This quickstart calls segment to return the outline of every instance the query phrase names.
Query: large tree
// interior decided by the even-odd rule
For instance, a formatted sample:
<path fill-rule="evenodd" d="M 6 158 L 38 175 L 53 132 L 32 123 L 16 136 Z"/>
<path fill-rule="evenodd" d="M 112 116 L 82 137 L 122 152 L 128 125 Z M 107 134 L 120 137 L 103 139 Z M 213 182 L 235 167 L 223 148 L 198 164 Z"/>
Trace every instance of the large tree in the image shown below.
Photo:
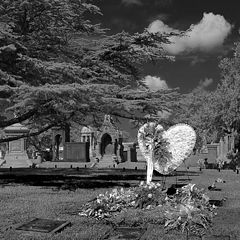
<path fill-rule="evenodd" d="M 201 148 L 201 147 L 203 143 L 203 136 L 207 136 L 209 142 L 210 140 L 211 142 L 213 135 L 212 137 L 212 132 L 209 132 L 205 130 L 210 130 L 211 126 L 211 121 L 208 119 L 212 117 L 211 108 L 209 104 L 210 100 L 212 97 L 211 93 L 207 91 L 201 87 L 197 87 L 190 92 L 186 94 L 183 94 L 181 99 L 179 102 L 179 107 L 178 111 L 175 112 L 175 116 L 174 119 L 175 123 L 182 122 L 186 123 L 193 127 L 196 130 L 197 134 L 197 142 L 196 147 L 197 149 Z"/>
<path fill-rule="evenodd" d="M 207 137 L 208 142 L 214 141 L 215 142 L 219 141 L 220 137 L 230 133 L 235 133 L 238 137 L 240 133 L 240 43 L 237 42 L 232 57 L 221 59 L 219 66 L 219 71 L 221 71 L 221 78 L 216 90 L 210 92 L 200 87 L 183 97 L 180 106 L 180 110 L 176 118 L 177 121 L 185 121 L 194 126 L 198 133 L 199 137 L 199 147 L 201 147 L 202 139 L 203 135 Z M 237 147 L 240 151 L 240 143 Z"/>
<path fill-rule="evenodd" d="M 101 14 L 100 9 L 94 5 L 84 0 L 1 0 L 0 5 L 0 99 L 7 107 L 2 109 L 3 113 L 8 112 L 15 114 L 1 114 L 0 129 L 19 122 L 29 125 L 30 131 L 29 136 L 35 136 L 50 129 L 54 126 L 60 126 L 76 122 L 82 125 L 97 124 L 104 114 L 110 114 L 114 116 L 135 119 L 140 118 L 147 113 L 153 114 L 171 108 L 178 95 L 175 90 L 151 91 L 143 84 L 140 69 L 146 62 L 173 59 L 164 52 L 162 43 L 168 43 L 168 35 L 150 33 L 146 31 L 132 35 L 123 32 L 113 36 L 108 36 L 99 24 L 95 25 L 85 18 L 90 14 Z M 9 141 L 15 138 L 1 138 L 0 142 Z"/>

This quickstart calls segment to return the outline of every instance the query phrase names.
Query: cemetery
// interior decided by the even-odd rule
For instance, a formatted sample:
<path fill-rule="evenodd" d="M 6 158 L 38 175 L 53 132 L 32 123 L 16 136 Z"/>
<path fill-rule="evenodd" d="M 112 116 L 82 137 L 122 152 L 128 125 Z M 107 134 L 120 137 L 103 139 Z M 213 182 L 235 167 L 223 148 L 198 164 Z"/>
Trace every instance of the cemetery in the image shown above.
<path fill-rule="evenodd" d="M 128 186 L 123 184 L 115 185 L 100 185 L 90 188 L 77 188 L 73 190 L 70 188 L 58 188 L 54 186 L 33 186 L 30 184 L 8 183 L 1 180 L 2 184 L 1 193 L 1 202 L 2 210 L 0 216 L 2 220 L 0 225 L 2 239 L 70 239 L 110 239 L 111 235 L 118 235 L 116 225 L 130 228 L 130 233 L 139 229 L 145 233 L 142 239 L 186 239 L 186 232 L 182 233 L 178 231 L 174 231 L 166 233 L 164 229 L 163 219 L 161 214 L 152 210 L 145 210 L 143 216 L 141 210 L 128 209 L 114 219 L 115 225 L 110 224 L 104 219 L 100 220 L 93 218 L 79 215 L 81 209 L 86 203 L 99 195 L 116 188 L 121 189 L 121 187 L 127 188 L 130 186 L 134 187 L 138 186 L 141 180 L 127 180 Z M 201 172 L 197 171 L 189 173 L 190 183 L 196 183 L 199 189 L 203 188 L 206 189 L 206 193 L 211 199 L 220 200 L 224 199 L 223 205 L 215 208 L 216 214 L 212 225 L 202 238 L 203 239 L 238 239 L 239 233 L 239 220 L 238 222 L 240 193 L 238 188 L 239 182 L 239 175 L 230 170 L 226 170 L 219 172 L 216 170 L 204 170 Z M 35 218 L 68 221 L 72 224 L 67 226 L 61 231 L 53 234 L 44 232 L 34 231 L 17 230 L 17 228 L 35 219 Z M 206 188 L 219 178 L 225 180 L 225 183 L 216 183 L 217 188 L 221 188 L 221 191 L 210 191 Z M 176 182 L 176 176 L 167 177 L 166 186 L 170 186 Z M 178 183 L 186 182 L 187 177 L 185 172 L 184 176 L 178 176 Z M 162 178 L 154 175 L 153 182 L 162 184 Z M 202 239 L 196 235 L 191 234 L 189 239 Z M 142 176 L 143 181 L 146 176 L 146 171 Z M 133 239 L 138 239 L 139 231 L 137 236 L 135 235 Z M 126 237 L 125 235 L 125 239 L 131 239 Z M 150 216 L 145 215 L 150 214 Z"/>
<path fill-rule="evenodd" d="M 185 240 L 240 240 L 240 186 L 240 48 L 239 33 L 240 15 L 236 13 L 237 3 L 220 1 L 216 4 L 205 0 L 200 2 L 168 0 L 106 0 L 102 1 L 82 0 L 0 0 L 0 7 L 0 239 L 7 240 Z"/>
<path fill-rule="evenodd" d="M 9 142 L 0 161 L 0 168 L 24 168 L 37 166 L 39 168 L 98 168 L 142 169 L 146 169 L 146 162 L 139 148 L 137 141 L 133 142 L 128 142 L 128 139 L 123 137 L 123 132 L 116 125 L 110 115 L 105 115 L 100 129 L 96 130 L 90 126 L 81 128 L 80 137 L 81 142 L 71 142 L 69 130 L 57 128 L 53 128 L 51 137 L 52 145 L 50 154 L 51 158 L 44 159 L 44 156 L 33 157 L 26 152 L 26 139 L 23 138 Z M 200 151 L 193 151 L 181 167 L 198 167 L 202 164 L 201 168 L 218 168 L 218 164 L 221 162 L 223 169 L 231 161 L 228 159 L 227 154 L 234 149 L 234 137 L 231 135 L 226 135 L 217 143 L 205 144 Z M 4 129 L 5 134 L 8 136 L 17 136 L 28 132 L 27 128 L 20 124 L 15 124 Z M 206 161 L 204 165 L 204 160 Z"/>
<path fill-rule="evenodd" d="M 144 124 L 138 131 L 138 146 L 145 161 L 145 167 L 134 169 L 130 167 L 119 168 L 108 165 L 104 168 L 76 166 L 66 167 L 43 167 L 33 168 L 20 166 L 16 167 L 4 168 L 0 172 L 2 206 L 4 210 L 0 215 L 1 219 L 10 219 L 1 223 L 1 239 L 16 239 L 18 235 L 23 239 L 69 239 L 112 239 L 233 239 L 238 239 L 239 229 L 237 218 L 238 214 L 240 195 L 238 175 L 235 169 L 222 170 L 203 168 L 199 166 L 187 166 L 184 162 L 186 157 L 192 154 L 196 139 L 195 131 L 187 124 L 179 124 L 171 127 L 168 131 L 164 131 L 162 126 L 152 122 Z M 8 151 L 7 158 L 12 155 L 14 151 Z M 106 122 L 106 116 L 103 129 L 107 132 Z M 20 156 L 25 149 L 19 147 Z M 115 150 L 110 149 L 112 157 Z M 74 163 L 74 161 L 64 162 L 66 164 Z M 21 126 L 21 130 L 27 130 Z M 103 147 L 101 151 L 107 151 Z M 8 147 L 12 150 L 16 148 Z M 112 158 L 112 163 L 116 159 Z"/>

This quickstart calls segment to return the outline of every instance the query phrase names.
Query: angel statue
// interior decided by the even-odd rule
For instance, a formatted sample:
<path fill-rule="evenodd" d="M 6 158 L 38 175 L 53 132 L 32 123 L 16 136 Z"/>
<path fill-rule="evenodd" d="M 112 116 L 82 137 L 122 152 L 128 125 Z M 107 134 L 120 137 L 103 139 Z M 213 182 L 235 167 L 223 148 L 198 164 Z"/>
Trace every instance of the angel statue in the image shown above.
<path fill-rule="evenodd" d="M 139 129 L 138 134 L 138 142 L 140 150 L 147 162 L 147 183 L 149 184 L 152 180 L 153 171 L 154 169 L 160 173 L 166 175 L 178 168 L 191 153 L 195 145 L 196 139 L 196 134 L 193 128 L 186 124 L 177 124 L 171 127 L 166 131 L 164 130 L 162 126 L 157 124 L 158 123 L 150 122 L 145 124 Z"/>

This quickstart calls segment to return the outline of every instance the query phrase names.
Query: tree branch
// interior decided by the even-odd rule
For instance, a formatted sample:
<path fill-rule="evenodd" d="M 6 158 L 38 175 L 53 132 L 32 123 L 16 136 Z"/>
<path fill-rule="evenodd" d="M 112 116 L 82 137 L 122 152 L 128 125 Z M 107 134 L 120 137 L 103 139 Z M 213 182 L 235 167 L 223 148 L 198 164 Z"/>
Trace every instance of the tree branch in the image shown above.
<path fill-rule="evenodd" d="M 30 132 L 26 134 L 21 134 L 23 135 L 16 136 L 0 139 L 0 143 L 13 141 L 16 140 L 23 138 L 32 137 L 32 136 L 36 136 L 50 129 L 55 126 L 56 126 L 57 123 L 55 122 L 53 123 L 52 123 L 46 126 L 35 132 Z"/>
<path fill-rule="evenodd" d="M 38 110 L 37 109 L 33 109 L 28 112 L 20 116 L 16 117 L 13 118 L 8 120 L 2 121 L 0 123 L 0 128 L 3 128 L 11 125 L 17 123 L 21 122 L 28 119 L 38 112 Z"/>
<path fill-rule="evenodd" d="M 63 122 L 65 126 L 67 122 L 68 121 L 73 117 L 75 113 L 73 112 L 72 112 L 69 117 L 64 119 L 65 120 L 59 121 L 60 120 L 56 121 L 55 121 L 42 128 L 37 131 L 33 132 L 29 132 L 29 133 L 11 137 L 0 139 L 0 143 L 13 141 L 16 140 L 20 139 L 21 138 L 25 138 L 29 137 L 36 136 L 50 129 L 55 126 L 61 126 Z"/>
<path fill-rule="evenodd" d="M 109 113 L 114 116 L 123 118 L 133 120 L 139 121 L 148 120 L 156 120 L 156 118 L 150 117 L 138 117 L 135 115 L 128 115 L 120 113 L 114 112 Z"/>
<path fill-rule="evenodd" d="M 39 110 L 40 109 L 36 107 L 36 108 L 29 110 L 28 112 L 21 115 L 8 120 L 1 121 L 0 124 L 0 128 L 4 128 L 8 126 L 13 125 L 13 124 L 22 122 L 28 119 L 38 113 L 41 112 L 42 115 L 43 111 Z M 41 105 L 40 108 L 45 107 L 51 106 L 50 102 L 52 101 L 50 100 L 48 100 L 46 104 L 45 102 L 42 107 Z"/>

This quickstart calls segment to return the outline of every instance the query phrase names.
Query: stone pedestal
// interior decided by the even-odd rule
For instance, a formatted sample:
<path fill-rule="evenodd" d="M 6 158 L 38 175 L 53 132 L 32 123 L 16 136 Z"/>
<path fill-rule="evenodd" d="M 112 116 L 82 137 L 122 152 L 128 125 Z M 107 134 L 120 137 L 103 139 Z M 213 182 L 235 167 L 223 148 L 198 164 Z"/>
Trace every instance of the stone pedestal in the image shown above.
<path fill-rule="evenodd" d="M 32 164 L 31 160 L 28 157 L 26 150 L 26 140 L 23 138 L 9 142 L 8 143 L 7 150 L 6 154 L 4 158 L 5 162 L 6 163 L 1 166 L 4 168 L 10 168 L 8 167 L 17 168 L 23 168 L 31 166 Z M 17 123 L 10 126 L 4 129 L 4 130 L 6 137 L 9 137 L 20 136 L 24 134 L 28 133 L 29 130 L 21 124 Z"/>

